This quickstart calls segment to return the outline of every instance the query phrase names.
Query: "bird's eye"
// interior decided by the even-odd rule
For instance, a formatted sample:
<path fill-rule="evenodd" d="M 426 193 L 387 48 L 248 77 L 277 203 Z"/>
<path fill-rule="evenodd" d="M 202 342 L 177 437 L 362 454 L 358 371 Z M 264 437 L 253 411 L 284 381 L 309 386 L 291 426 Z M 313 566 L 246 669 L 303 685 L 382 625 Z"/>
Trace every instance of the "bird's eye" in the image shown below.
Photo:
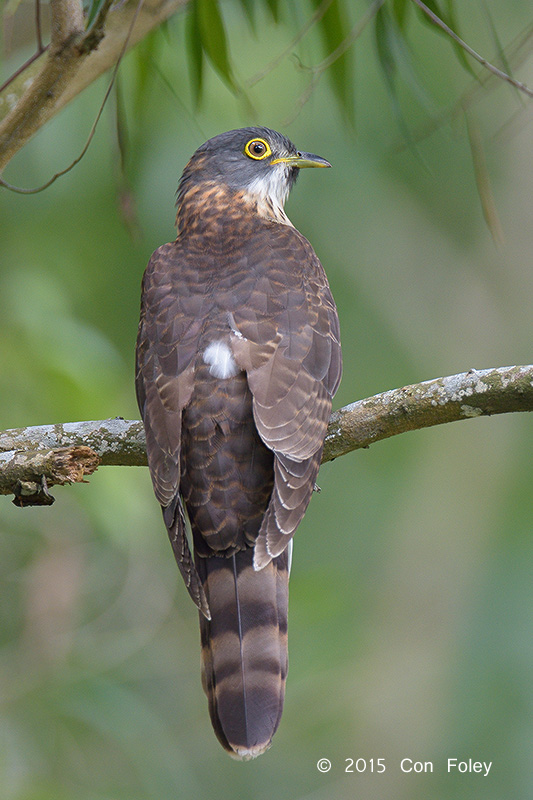
<path fill-rule="evenodd" d="M 255 160 L 261 160 L 272 154 L 271 148 L 266 140 L 258 138 L 250 140 L 246 145 L 244 149 L 245 154 Z"/>

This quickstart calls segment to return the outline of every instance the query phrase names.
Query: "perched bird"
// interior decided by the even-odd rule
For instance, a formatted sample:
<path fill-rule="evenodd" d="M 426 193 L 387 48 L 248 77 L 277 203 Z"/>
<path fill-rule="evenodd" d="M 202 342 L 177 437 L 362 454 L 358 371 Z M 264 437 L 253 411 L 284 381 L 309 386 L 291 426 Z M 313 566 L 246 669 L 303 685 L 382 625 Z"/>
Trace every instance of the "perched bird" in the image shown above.
<path fill-rule="evenodd" d="M 341 374 L 338 315 L 323 268 L 308 241 L 292 225 L 283 209 L 286 198 L 301 168 L 331 166 L 324 158 L 297 150 L 287 138 L 269 128 L 253 127 L 226 132 L 209 140 L 196 151 L 183 171 L 177 194 L 177 239 L 154 251 L 144 275 L 137 349 L 136 390 L 145 429 L 150 473 L 180 572 L 200 613 L 203 684 L 215 733 L 230 755 L 246 761 L 268 749 L 282 714 L 287 670 L 288 584 L 292 538 L 313 494 L 332 402 Z M 185 529 L 185 511 L 192 530 L 193 560 Z"/>

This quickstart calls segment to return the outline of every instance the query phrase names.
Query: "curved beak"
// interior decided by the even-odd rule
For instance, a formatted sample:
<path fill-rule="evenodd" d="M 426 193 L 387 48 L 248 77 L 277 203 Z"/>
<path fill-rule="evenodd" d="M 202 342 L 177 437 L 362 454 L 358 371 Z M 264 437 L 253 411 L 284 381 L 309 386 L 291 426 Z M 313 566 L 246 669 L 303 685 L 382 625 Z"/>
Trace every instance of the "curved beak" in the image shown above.
<path fill-rule="evenodd" d="M 270 162 L 273 165 L 283 163 L 299 168 L 322 167 L 331 167 L 331 164 L 323 158 L 315 154 L 304 152 L 298 152 L 298 154 L 285 157 L 274 159 Z"/>

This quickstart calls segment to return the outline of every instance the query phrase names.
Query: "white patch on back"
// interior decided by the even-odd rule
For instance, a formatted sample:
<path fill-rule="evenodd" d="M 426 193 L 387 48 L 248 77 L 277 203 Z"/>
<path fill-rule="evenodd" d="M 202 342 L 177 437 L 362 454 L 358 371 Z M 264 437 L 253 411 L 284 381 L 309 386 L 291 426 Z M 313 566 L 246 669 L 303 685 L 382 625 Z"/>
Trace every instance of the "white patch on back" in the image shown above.
<path fill-rule="evenodd" d="M 208 364 L 210 374 L 219 379 L 226 379 L 235 376 L 239 371 L 232 353 L 228 345 L 223 341 L 215 341 L 210 343 L 204 352 L 203 357 L 204 363 Z"/>

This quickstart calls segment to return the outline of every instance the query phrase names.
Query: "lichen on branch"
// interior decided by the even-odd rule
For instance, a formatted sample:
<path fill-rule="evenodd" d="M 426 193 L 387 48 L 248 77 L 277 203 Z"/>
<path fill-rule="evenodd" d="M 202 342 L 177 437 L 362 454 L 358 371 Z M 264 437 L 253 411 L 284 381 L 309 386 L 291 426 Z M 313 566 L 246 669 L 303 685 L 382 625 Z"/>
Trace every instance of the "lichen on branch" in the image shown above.
<path fill-rule="evenodd" d="M 533 365 L 527 365 L 469 371 L 391 390 L 350 404 L 332 414 L 325 441 L 322 464 L 353 451 L 398 434 L 450 422 L 503 413 L 533 410 Z M 93 461 L 87 460 L 88 466 L 143 466 L 147 465 L 145 440 L 142 421 L 116 418 L 107 420 L 36 426 L 0 432 L 0 493 L 12 493 L 16 480 L 33 482 L 37 489 L 43 475 L 45 484 L 67 483 L 83 479 L 83 474 L 91 474 L 87 470 L 76 479 L 55 480 L 53 472 L 47 467 L 49 454 L 59 450 L 83 448 L 93 454 Z M 12 472 L 15 465 L 18 472 Z"/>

